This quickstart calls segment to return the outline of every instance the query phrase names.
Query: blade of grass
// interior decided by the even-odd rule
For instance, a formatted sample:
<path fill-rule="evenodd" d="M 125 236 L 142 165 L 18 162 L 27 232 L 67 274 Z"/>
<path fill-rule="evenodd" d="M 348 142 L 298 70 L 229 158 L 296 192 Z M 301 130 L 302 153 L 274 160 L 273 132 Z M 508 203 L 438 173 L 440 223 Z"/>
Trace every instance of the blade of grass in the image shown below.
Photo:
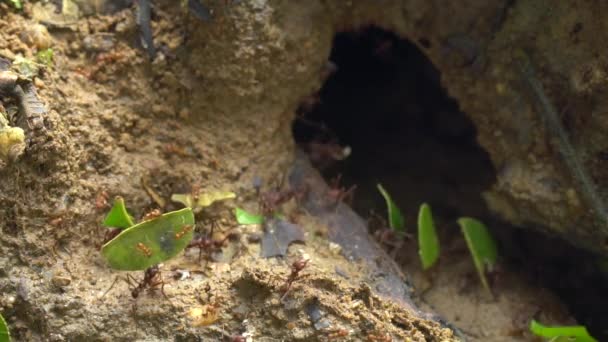
<path fill-rule="evenodd" d="M 423 203 L 420 208 L 418 218 L 418 233 L 419 253 L 424 271 L 425 270 L 433 266 L 439 258 L 440 252 L 440 247 L 433 220 L 430 206 L 426 203 Z"/>
<path fill-rule="evenodd" d="M 404 218 L 400 210 L 392 200 L 388 193 L 381 184 L 377 184 L 377 188 L 385 199 L 388 210 L 388 215 L 389 225 L 392 230 L 399 232 L 405 232 L 405 223 Z"/>
<path fill-rule="evenodd" d="M 589 335 L 589 334 L 585 326 L 559 326 L 551 327 L 545 326 L 541 324 L 534 320 L 530 321 L 530 329 L 532 333 L 538 336 L 550 339 L 552 340 L 560 337 L 569 338 L 568 341 L 579 342 L 597 342 L 597 340 Z"/>
<path fill-rule="evenodd" d="M 11 339 L 7 324 L 2 315 L 0 315 L 0 342 L 10 342 Z"/>
<path fill-rule="evenodd" d="M 493 268 L 497 260 L 497 249 L 494 240 L 483 223 L 475 219 L 466 217 L 458 219 L 458 222 L 462 230 L 479 276 L 483 286 L 491 293 L 485 274 L 487 268 Z"/>
<path fill-rule="evenodd" d="M 107 227 L 120 228 L 125 229 L 130 227 L 134 225 L 133 218 L 129 214 L 125 206 L 124 199 L 118 195 L 115 199 L 113 206 L 102 224 Z"/>

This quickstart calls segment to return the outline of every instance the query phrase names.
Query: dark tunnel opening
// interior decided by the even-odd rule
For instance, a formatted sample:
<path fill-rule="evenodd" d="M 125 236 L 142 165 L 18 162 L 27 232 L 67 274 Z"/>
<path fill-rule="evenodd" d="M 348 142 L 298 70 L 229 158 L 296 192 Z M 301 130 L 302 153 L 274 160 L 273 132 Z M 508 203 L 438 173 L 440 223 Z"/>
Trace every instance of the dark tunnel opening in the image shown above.
<path fill-rule="evenodd" d="M 595 266 L 597 257 L 571 247 L 567 242 L 511 226 L 489 212 L 480 195 L 495 182 L 495 171 L 487 153 L 477 144 L 475 126 L 459 108 L 458 103 L 449 97 L 441 86 L 439 72 L 417 46 L 387 31 L 374 27 L 370 27 L 357 31 L 336 34 L 330 58 L 336 69 L 328 78 L 320 91 L 302 104 L 293 126 L 294 140 L 306 151 L 329 183 L 339 177 L 344 188 L 357 185 L 351 206 L 364 218 L 370 217 L 370 213 L 385 214 L 385 204 L 376 187 L 379 182 L 389 191 L 406 218 L 406 224 L 413 233 L 420 204 L 426 202 L 431 205 L 442 241 L 458 236 L 460 232 L 453 221 L 462 216 L 476 217 L 487 223 L 497 238 L 501 255 L 508 268 L 521 272 L 537 286 L 551 289 L 564 301 L 571 314 L 600 340 L 608 337 L 608 308 L 598 303 L 608 289 L 607 280 Z M 350 148 L 349 156 L 341 160 L 345 145 Z M 319 152 L 319 145 L 327 149 Z"/>
<path fill-rule="evenodd" d="M 300 119 L 295 121 L 294 134 L 297 143 L 304 145 L 311 142 L 334 142 L 351 147 L 352 154 L 342 162 L 322 168 L 325 176 L 331 178 L 341 174 L 343 184 L 357 184 L 354 208 L 361 213 L 373 209 L 382 212 L 384 204 L 376 191 L 376 183 L 380 182 L 395 196 L 407 217 L 414 217 L 420 203 L 427 202 L 444 217 L 452 218 L 466 211 L 470 215 L 481 215 L 485 210 L 479 194 L 494 182 L 494 170 L 487 154 L 476 142 L 475 126 L 458 108 L 458 104 L 447 96 L 439 84 L 439 74 L 432 64 L 416 46 L 389 32 L 374 28 L 355 33 L 343 33 L 336 36 L 330 60 L 337 65 L 337 71 L 329 77 L 319 94 L 320 101 L 312 110 L 300 109 Z M 375 199 L 371 203 L 367 198 Z"/>

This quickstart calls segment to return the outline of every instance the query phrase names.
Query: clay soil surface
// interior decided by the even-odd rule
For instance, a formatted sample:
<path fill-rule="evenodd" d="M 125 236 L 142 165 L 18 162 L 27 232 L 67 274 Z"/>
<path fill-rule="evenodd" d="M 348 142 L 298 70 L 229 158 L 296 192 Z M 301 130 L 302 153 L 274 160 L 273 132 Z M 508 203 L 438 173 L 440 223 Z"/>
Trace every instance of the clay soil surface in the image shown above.
<path fill-rule="evenodd" d="M 66 25 L 48 25 L 50 43 L 54 53 L 52 66 L 44 68 L 34 80 L 40 96 L 49 110 L 40 145 L 30 146 L 21 159 L 0 169 L 0 308 L 16 341 L 151 341 L 172 339 L 182 341 L 220 341 L 237 335 L 250 336 L 256 341 L 391 341 L 447 341 L 457 339 L 451 330 L 433 321 L 425 319 L 372 292 L 361 275 L 363 266 L 342 256 L 340 247 L 327 240 L 325 226 L 291 202 L 282 209 L 287 217 L 294 217 L 305 232 L 305 243 L 292 244 L 284 258 L 260 258 L 259 225 L 237 226 L 232 213 L 235 206 L 257 211 L 257 200 L 252 183 L 254 174 L 247 168 L 257 162 L 239 154 L 239 148 L 252 132 L 224 133 L 222 125 L 229 125 L 230 118 L 198 123 L 186 105 L 174 107 L 193 93 L 182 92 L 189 75 L 170 54 L 179 50 L 183 29 L 159 9 L 154 26 L 156 41 L 167 46 L 170 52 L 152 62 L 135 43 L 137 32 L 131 8 L 113 14 L 85 17 Z M 201 223 L 213 216 L 220 232 L 236 227 L 238 238 L 226 242 L 223 252 L 205 256 L 200 262 L 196 248 L 161 266 L 166 298 L 158 291 L 145 291 L 134 300 L 124 272 L 111 271 L 98 251 L 106 230 L 100 225 L 114 196 L 123 196 L 131 213 L 138 219 L 151 209 L 174 210 L 181 206 L 170 201 L 171 194 L 189 192 L 200 188 L 204 191 L 225 190 L 237 193 L 237 199 L 198 215 Z M 546 323 L 563 322 L 567 315 L 553 296 L 527 285 L 526 279 L 508 271 L 495 289 L 496 299 L 487 298 L 475 279 L 473 266 L 462 242 L 455 238 L 449 255 L 429 280 L 418 267 L 414 243 L 406 243 L 403 267 L 418 288 L 417 300 L 424 309 L 434 309 L 472 341 L 523 341 L 531 339 L 525 332 L 528 319 L 542 310 Z M 38 47 L 24 39 L 23 34 L 35 34 L 32 8 L 28 6 L 25 13 L 17 13 L 2 2 L 0 6 L 0 57 L 13 61 L 18 54 L 33 59 Z M 310 260 L 287 294 L 283 290 L 293 262 L 304 257 Z M 263 168 L 255 174 L 268 184 L 279 180 L 275 175 L 265 175 Z M 209 224 L 197 224 L 198 232 L 209 231 Z M 14 104 L 10 98 L 3 98 L 5 108 Z M 138 281 L 144 272 L 131 272 Z"/>

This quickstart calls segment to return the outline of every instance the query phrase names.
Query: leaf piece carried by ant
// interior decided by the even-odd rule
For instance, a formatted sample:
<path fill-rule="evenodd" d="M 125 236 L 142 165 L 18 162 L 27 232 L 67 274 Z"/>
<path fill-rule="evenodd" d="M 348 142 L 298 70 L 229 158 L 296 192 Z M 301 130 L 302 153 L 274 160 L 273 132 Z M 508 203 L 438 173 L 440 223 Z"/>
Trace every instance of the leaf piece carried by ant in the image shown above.
<path fill-rule="evenodd" d="M 235 214 L 237 222 L 242 225 L 262 224 L 264 221 L 263 215 L 256 215 L 248 212 L 241 208 L 236 208 L 235 210 Z"/>
<path fill-rule="evenodd" d="M 125 206 L 124 200 L 121 196 L 117 196 L 114 201 L 113 206 L 102 224 L 107 227 L 126 229 L 134 225 L 133 218 L 128 212 Z"/>
<path fill-rule="evenodd" d="M 440 246 L 432 216 L 431 209 L 427 203 L 423 203 L 420 208 L 418 219 L 418 233 L 419 253 L 423 267 L 425 270 L 433 266 L 438 259 L 440 254 Z"/>
<path fill-rule="evenodd" d="M 560 338 L 564 338 L 565 341 L 588 342 L 596 342 L 598 341 L 589 334 L 585 326 L 559 326 L 551 327 L 545 326 L 541 324 L 534 320 L 530 321 L 530 329 L 533 334 L 549 339 L 552 341 L 557 340 L 561 341 Z"/>
<path fill-rule="evenodd" d="M 391 198 L 388 192 L 384 188 L 381 184 L 377 184 L 377 188 L 385 199 L 388 210 L 389 225 L 392 230 L 399 232 L 405 232 L 405 223 L 404 218 L 400 210 Z"/>
<path fill-rule="evenodd" d="M 102 247 L 102 254 L 113 269 L 130 271 L 143 270 L 172 258 L 185 249 L 193 237 L 194 215 L 190 207 L 164 214 L 158 217 L 138 224 L 125 230 Z"/>
<path fill-rule="evenodd" d="M 173 194 L 170 199 L 174 202 L 182 203 L 184 206 L 196 209 L 208 207 L 217 202 L 225 200 L 237 198 L 235 192 L 223 191 L 213 191 L 215 192 L 202 193 L 195 196 L 191 194 Z"/>
<path fill-rule="evenodd" d="M 304 242 L 304 234 L 302 229 L 297 225 L 278 218 L 274 218 L 266 221 L 264 224 L 264 233 L 261 242 L 261 256 L 267 258 L 286 255 L 288 247 L 292 242 Z"/>
<path fill-rule="evenodd" d="M 10 342 L 11 340 L 7 324 L 2 315 L 0 315 L 0 342 Z"/>
<path fill-rule="evenodd" d="M 458 224 L 460 225 L 481 281 L 485 289 L 491 292 L 485 274 L 486 270 L 490 270 L 495 266 L 497 259 L 497 248 L 494 240 L 483 223 L 475 219 L 464 217 L 458 220 Z"/>

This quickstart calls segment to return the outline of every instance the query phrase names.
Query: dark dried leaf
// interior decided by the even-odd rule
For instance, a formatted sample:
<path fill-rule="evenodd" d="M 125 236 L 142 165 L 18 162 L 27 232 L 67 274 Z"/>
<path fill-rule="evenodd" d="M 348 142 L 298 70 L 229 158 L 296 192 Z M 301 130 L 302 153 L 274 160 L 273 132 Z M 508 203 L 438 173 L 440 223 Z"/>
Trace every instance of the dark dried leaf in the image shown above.
<path fill-rule="evenodd" d="M 278 218 L 268 219 L 264 224 L 264 232 L 261 243 L 261 256 L 267 258 L 277 256 L 284 256 L 287 252 L 288 246 L 293 242 L 304 242 L 304 234 L 301 228 L 297 225 Z"/>

